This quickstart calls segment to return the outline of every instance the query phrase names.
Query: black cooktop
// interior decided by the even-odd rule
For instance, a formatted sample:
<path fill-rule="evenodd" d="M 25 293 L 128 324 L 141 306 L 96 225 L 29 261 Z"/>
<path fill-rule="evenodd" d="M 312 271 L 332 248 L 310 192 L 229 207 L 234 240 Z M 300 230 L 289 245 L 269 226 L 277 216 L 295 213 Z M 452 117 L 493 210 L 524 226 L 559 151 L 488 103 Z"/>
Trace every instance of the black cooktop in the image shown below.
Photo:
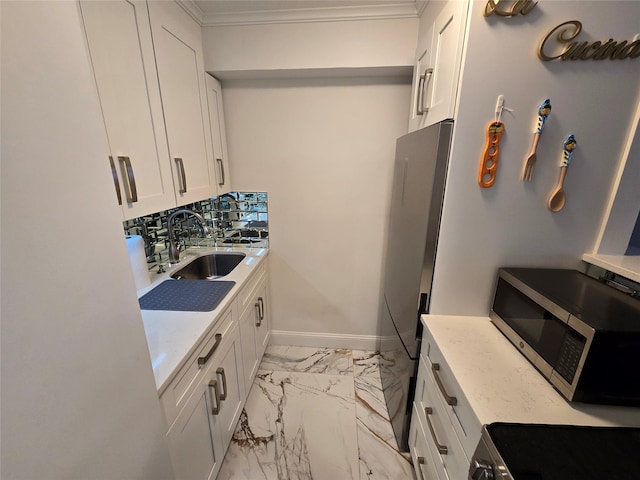
<path fill-rule="evenodd" d="M 514 479 L 519 480 L 631 480 L 640 479 L 640 428 L 614 427 L 598 427 L 494 423 L 486 427 L 494 444 Z"/>

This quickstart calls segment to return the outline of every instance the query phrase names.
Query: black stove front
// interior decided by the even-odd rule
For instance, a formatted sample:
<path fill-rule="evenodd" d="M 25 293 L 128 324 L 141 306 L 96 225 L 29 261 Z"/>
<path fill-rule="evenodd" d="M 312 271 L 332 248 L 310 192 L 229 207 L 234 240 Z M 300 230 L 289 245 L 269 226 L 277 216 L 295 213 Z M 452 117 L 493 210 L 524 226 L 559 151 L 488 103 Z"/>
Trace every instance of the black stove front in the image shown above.
<path fill-rule="evenodd" d="M 485 479 L 498 478 L 518 480 L 631 480 L 640 479 L 640 428 L 612 427 L 494 423 L 485 427 L 482 440 L 471 463 L 470 479 Z"/>

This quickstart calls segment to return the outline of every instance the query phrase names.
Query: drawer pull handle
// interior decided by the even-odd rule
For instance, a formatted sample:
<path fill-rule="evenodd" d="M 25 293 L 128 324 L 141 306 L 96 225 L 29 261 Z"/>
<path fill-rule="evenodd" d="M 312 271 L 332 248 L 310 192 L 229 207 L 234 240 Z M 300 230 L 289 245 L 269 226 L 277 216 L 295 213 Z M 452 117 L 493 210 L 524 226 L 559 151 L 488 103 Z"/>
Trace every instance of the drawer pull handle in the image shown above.
<path fill-rule="evenodd" d="M 222 390 L 223 390 L 220 396 L 220 400 L 224 401 L 225 399 L 226 401 L 227 393 L 227 388 L 226 375 L 224 369 L 225 368 L 219 367 L 216 371 L 216 375 L 220 375 L 222 378 Z"/>
<path fill-rule="evenodd" d="M 222 334 L 217 333 L 219 334 L 215 334 L 215 343 L 207 354 L 206 356 L 198 358 L 197 362 L 200 368 L 205 365 L 210 358 L 218 347 L 220 343 L 222 338 Z"/>
<path fill-rule="evenodd" d="M 454 406 L 457 405 L 457 398 L 454 396 L 449 396 L 437 372 L 441 369 L 439 363 L 432 363 L 432 371 L 434 375 L 437 384 L 448 405 Z"/>
<path fill-rule="evenodd" d="M 264 320 L 265 316 L 264 311 L 264 304 L 263 297 L 258 297 L 258 301 L 260 305 L 260 317 L 261 321 Z"/>
<path fill-rule="evenodd" d="M 262 322 L 261 311 L 259 302 L 256 302 L 254 305 L 256 321 L 255 324 L 256 327 L 260 327 Z"/>
<path fill-rule="evenodd" d="M 218 384 L 216 380 L 213 380 L 208 383 L 210 393 L 212 398 L 212 405 L 215 399 L 215 406 L 213 406 L 211 411 L 212 415 L 218 415 L 220 411 L 220 402 L 221 402 L 219 389 Z"/>
<path fill-rule="evenodd" d="M 425 413 L 428 426 L 437 449 L 440 454 L 444 455 L 448 453 L 448 447 L 445 445 L 439 443 L 437 438 L 432 424 L 429 416 L 433 413 L 433 409 L 430 407 L 425 407 Z"/>
<path fill-rule="evenodd" d="M 423 467 L 426 463 L 426 461 L 425 457 L 419 456 L 417 459 L 419 466 L 420 475 L 423 480 L 428 480 L 424 474 Z"/>

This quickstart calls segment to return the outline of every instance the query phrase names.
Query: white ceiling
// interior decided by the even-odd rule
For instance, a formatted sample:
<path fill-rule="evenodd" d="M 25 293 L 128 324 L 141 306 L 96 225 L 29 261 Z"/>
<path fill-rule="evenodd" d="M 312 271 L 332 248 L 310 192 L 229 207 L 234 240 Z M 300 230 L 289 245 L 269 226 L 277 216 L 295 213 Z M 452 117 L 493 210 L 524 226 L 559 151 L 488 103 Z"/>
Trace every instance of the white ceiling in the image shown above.
<path fill-rule="evenodd" d="M 270 23 L 279 22 L 325 20 L 331 19 L 401 17 L 416 16 L 427 0 L 195 0 L 191 2 L 183 0 L 182 4 L 189 3 L 195 5 L 197 14 L 204 25 L 254 23 Z"/>

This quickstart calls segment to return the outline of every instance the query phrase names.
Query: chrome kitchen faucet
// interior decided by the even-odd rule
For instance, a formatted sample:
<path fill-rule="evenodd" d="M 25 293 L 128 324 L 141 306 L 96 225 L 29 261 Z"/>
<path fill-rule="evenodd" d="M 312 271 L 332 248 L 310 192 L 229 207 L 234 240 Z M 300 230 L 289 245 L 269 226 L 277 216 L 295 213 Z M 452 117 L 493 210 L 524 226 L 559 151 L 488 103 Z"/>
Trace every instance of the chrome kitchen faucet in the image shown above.
<path fill-rule="evenodd" d="M 170 263 L 173 264 L 179 263 L 180 260 L 179 255 L 182 244 L 176 239 L 173 230 L 173 221 L 176 216 L 180 214 L 184 214 L 193 216 L 201 224 L 203 235 L 208 238 L 212 237 L 206 224 L 206 220 L 198 213 L 188 209 L 179 209 L 171 214 L 168 218 L 167 222 L 169 245 L 169 249 L 168 254 Z"/>

